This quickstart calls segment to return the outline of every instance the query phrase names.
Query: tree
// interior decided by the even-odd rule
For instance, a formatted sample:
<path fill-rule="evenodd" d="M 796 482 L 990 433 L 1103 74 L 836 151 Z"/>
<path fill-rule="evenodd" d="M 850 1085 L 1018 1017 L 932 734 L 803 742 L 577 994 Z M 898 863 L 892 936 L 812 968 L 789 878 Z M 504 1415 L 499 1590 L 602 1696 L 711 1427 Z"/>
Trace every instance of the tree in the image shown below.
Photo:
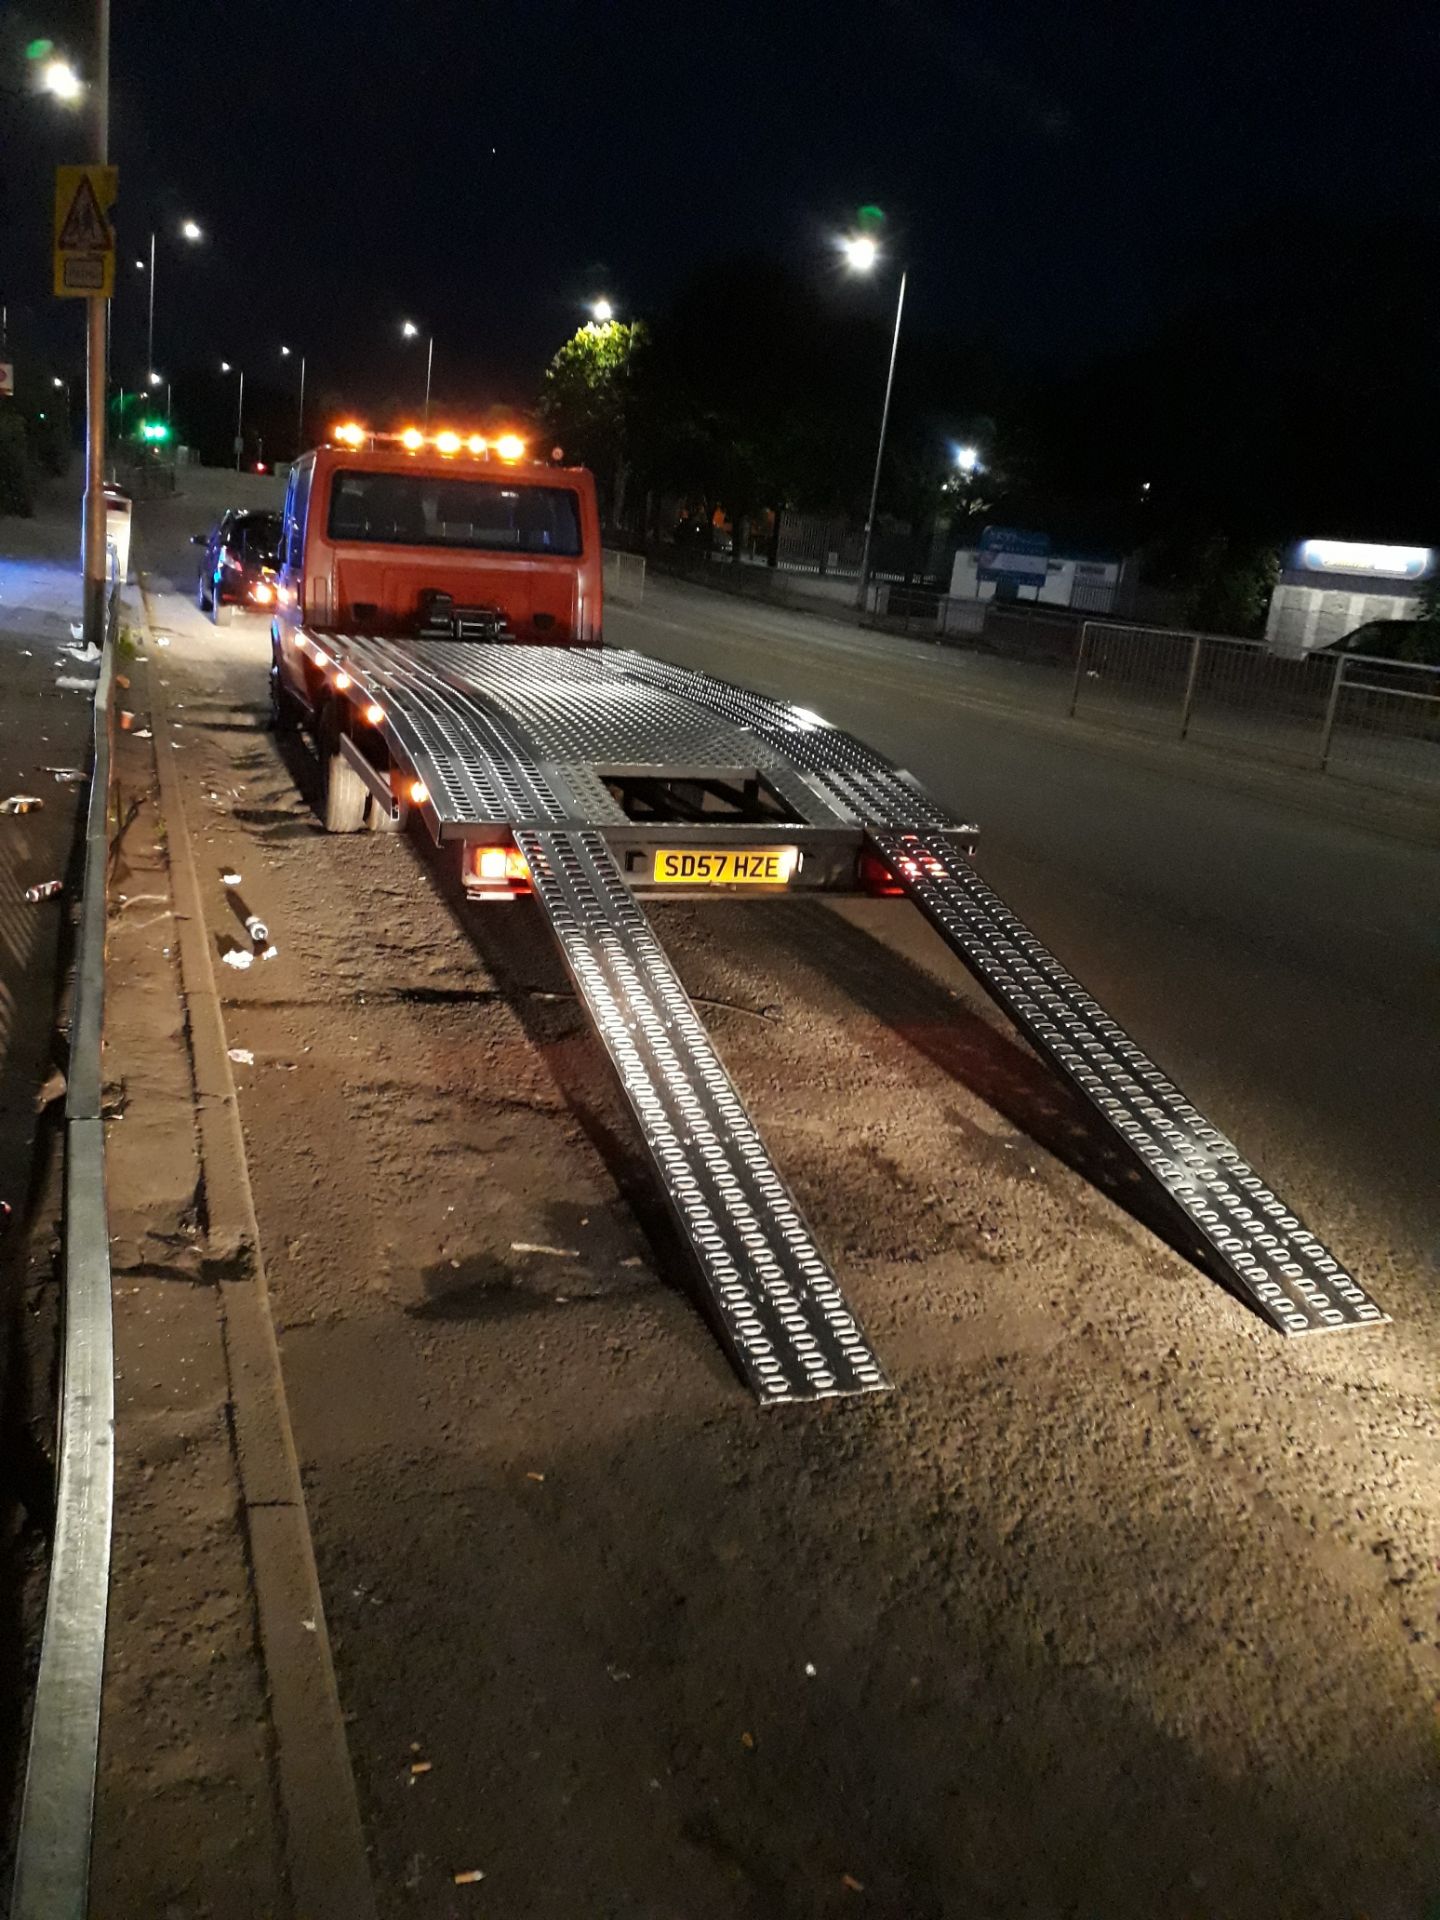
<path fill-rule="evenodd" d="M 636 445 L 647 485 L 694 502 L 703 528 L 723 506 L 739 535 L 750 515 L 832 495 L 856 466 L 843 444 L 853 417 L 832 335 L 814 295 L 784 266 L 761 254 L 721 260 L 693 277 L 659 325 L 640 386 Z M 733 553 L 739 559 L 743 543 L 737 536 Z"/>
<path fill-rule="evenodd" d="M 596 475 L 603 516 L 608 524 L 619 525 L 623 519 L 629 463 L 633 385 L 647 341 L 643 322 L 626 323 L 613 321 L 583 325 L 556 353 L 546 371 L 539 409 L 541 419 L 568 456 L 591 468 Z"/>
<path fill-rule="evenodd" d="M 1144 556 L 1142 572 L 1146 582 L 1183 595 L 1183 621 L 1188 627 L 1208 632 L 1249 637 L 1261 634 L 1279 570 L 1278 550 L 1263 543 L 1236 537 L 1210 527 L 1187 527 L 1156 543 Z"/>

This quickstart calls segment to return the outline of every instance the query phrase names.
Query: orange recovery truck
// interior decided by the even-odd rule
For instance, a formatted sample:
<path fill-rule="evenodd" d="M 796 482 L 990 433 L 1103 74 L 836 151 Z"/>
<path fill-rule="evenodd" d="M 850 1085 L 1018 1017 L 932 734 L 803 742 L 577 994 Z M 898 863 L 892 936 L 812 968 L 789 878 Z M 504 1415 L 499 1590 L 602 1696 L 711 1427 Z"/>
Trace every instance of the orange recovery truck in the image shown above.
<path fill-rule="evenodd" d="M 866 893 L 907 897 L 1114 1140 L 1173 1223 L 1173 1240 L 1286 1335 L 1365 1325 L 1385 1317 L 1363 1288 L 981 878 L 972 861 L 975 829 L 910 775 L 814 711 L 624 647 L 602 646 L 602 553 L 594 485 L 584 470 L 529 459 L 518 437 L 410 430 L 385 438 L 347 424 L 292 468 L 284 513 L 269 689 L 275 726 L 308 729 L 317 744 L 324 824 L 333 831 L 390 831 L 414 821 L 439 845 L 457 845 L 465 894 L 477 901 L 514 902 L 553 938 L 613 1067 L 694 1270 L 700 1298 L 742 1377 L 764 1404 L 877 1392 L 890 1382 L 726 1072 L 641 902 Z"/>

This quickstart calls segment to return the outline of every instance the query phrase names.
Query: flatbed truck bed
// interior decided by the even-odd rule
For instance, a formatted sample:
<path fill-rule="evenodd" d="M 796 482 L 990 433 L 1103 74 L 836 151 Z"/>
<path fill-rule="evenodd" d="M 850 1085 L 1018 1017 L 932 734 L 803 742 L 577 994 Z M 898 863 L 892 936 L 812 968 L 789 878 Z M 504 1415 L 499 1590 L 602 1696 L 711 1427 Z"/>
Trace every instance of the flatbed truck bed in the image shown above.
<path fill-rule="evenodd" d="M 765 1404 L 883 1391 L 890 1382 L 711 1043 L 640 902 L 648 896 L 873 892 L 907 896 L 1039 1053 L 1088 1104 L 1165 1207 L 1193 1258 L 1286 1335 L 1374 1324 L 1386 1317 L 1364 1289 L 978 875 L 971 859 L 977 831 L 882 756 L 808 710 L 631 651 L 482 641 L 376 638 L 300 629 L 310 710 L 346 824 L 393 831 L 414 812 L 437 844 L 459 842 L 466 888 L 479 899 L 534 894 L 614 1068 L 702 1284 L 704 1303 L 741 1376 Z"/>

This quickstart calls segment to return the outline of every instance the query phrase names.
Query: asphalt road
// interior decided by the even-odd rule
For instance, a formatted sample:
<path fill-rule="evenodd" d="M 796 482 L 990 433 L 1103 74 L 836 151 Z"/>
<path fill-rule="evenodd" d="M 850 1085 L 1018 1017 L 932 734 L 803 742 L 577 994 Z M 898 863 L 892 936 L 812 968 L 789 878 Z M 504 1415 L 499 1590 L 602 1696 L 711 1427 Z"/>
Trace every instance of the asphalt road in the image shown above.
<path fill-rule="evenodd" d="M 607 638 L 804 703 L 885 751 L 981 828 L 979 863 L 988 880 L 1204 1108 L 1371 1273 L 1380 1292 L 1391 1257 L 1433 1282 L 1440 1262 L 1440 1098 L 1440 853 L 1386 834 L 1386 802 L 1375 800 L 1376 830 L 1333 815 L 1314 775 L 1277 776 L 1270 785 L 1294 800 L 1225 781 L 1223 768 L 1185 751 L 1102 737 L 1051 718 L 1050 673 L 1034 668 L 1033 708 L 1024 710 L 1025 675 L 995 674 L 989 661 L 651 579 L 642 609 L 607 608 Z"/>
<path fill-rule="evenodd" d="M 467 908 L 451 865 L 414 838 L 319 833 L 307 750 L 264 731 L 264 626 L 210 626 L 188 605 L 190 508 L 177 502 L 141 514 L 153 622 L 172 642 L 147 668 L 167 707 L 155 740 L 179 771 L 217 953 L 240 943 L 222 874 L 237 870 L 279 953 L 220 982 L 295 1434 L 382 1913 L 540 1920 L 817 1920 L 863 1912 L 893 1920 L 1274 1920 L 1278 1914 L 1418 1920 L 1440 1882 L 1433 1826 L 1439 1546 L 1435 1296 L 1424 1268 L 1434 860 L 1395 841 L 1163 771 L 1133 752 L 1073 740 L 966 694 L 967 662 L 687 592 L 654 588 L 642 614 L 611 608 L 608 636 L 789 694 L 868 736 L 982 821 L 985 873 L 1304 1212 L 1396 1316 L 1394 1325 L 1285 1343 L 1106 1197 L 1104 1145 L 901 904 L 656 905 L 655 925 L 897 1385 L 878 1400 L 760 1413 L 736 1384 L 670 1259 L 629 1124 L 534 907 Z M 204 1571 L 177 1567 L 174 1611 L 205 1605 Z M 223 1778 L 224 1754 L 193 1752 L 186 1776 Z M 115 1650 L 141 1689 L 142 1646 Z M 222 1885 L 213 1912 L 244 1910 Z"/>

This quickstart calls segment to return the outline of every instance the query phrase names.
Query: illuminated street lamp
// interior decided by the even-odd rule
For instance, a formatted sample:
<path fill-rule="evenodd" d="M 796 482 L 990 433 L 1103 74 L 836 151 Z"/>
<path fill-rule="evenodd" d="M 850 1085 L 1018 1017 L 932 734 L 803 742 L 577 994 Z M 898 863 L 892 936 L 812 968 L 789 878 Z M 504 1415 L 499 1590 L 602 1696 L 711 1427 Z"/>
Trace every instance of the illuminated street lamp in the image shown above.
<path fill-rule="evenodd" d="M 980 470 L 980 459 L 978 450 L 972 445 L 957 447 L 955 454 L 955 465 L 968 479 Z"/>
<path fill-rule="evenodd" d="M 612 304 L 607 298 L 602 297 L 595 300 L 592 305 L 592 314 L 595 321 L 603 326 L 610 324 L 614 317 L 614 310 Z"/>
<path fill-rule="evenodd" d="M 170 380 L 161 372 L 152 368 L 147 375 L 147 383 L 153 389 L 157 389 L 164 385 L 166 393 L 166 418 L 170 419 L 172 408 L 172 388 Z"/>
<path fill-rule="evenodd" d="M 864 608 L 873 533 L 900 331 L 908 272 L 901 271 L 872 489 L 865 527 L 856 604 L 859 609 Z M 847 239 L 842 245 L 846 261 L 852 272 L 867 273 L 874 269 L 881 257 L 877 244 L 869 235 L 861 234 Z"/>
<path fill-rule="evenodd" d="M 83 90 L 83 83 L 71 64 L 60 57 L 45 62 L 41 76 L 44 90 L 63 102 L 70 103 L 78 100 Z"/>
<path fill-rule="evenodd" d="M 433 333 L 427 336 L 427 355 L 424 412 L 425 425 L 428 430 L 430 417 L 431 395 L 431 382 L 433 367 Z M 402 337 L 407 340 L 419 337 L 421 329 L 413 321 L 405 320 L 401 326 Z"/>
<path fill-rule="evenodd" d="M 149 251 L 149 284 L 147 338 L 147 365 L 153 365 L 157 232 L 152 228 Z M 180 236 L 194 245 L 204 238 L 203 230 L 193 218 L 186 218 L 179 225 Z"/>

